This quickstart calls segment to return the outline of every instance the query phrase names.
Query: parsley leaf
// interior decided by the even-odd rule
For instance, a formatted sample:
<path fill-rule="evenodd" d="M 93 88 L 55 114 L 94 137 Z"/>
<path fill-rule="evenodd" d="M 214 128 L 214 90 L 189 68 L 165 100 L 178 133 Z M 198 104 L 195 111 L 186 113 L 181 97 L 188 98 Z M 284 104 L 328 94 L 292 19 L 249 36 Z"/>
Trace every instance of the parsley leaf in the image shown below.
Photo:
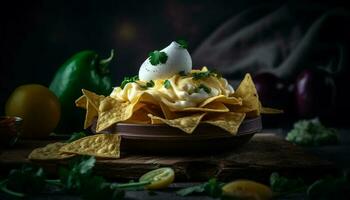
<path fill-rule="evenodd" d="M 187 49 L 188 48 L 188 44 L 186 40 L 182 39 L 180 39 L 176 41 L 179 45 L 181 48 Z"/>
<path fill-rule="evenodd" d="M 209 71 L 197 72 L 193 72 L 192 75 L 194 80 L 198 80 L 207 78 L 211 76 L 215 76 L 216 77 L 221 78 L 221 74 L 220 74 L 215 71 L 211 71 L 207 70 Z"/>
<path fill-rule="evenodd" d="M 276 173 L 272 173 L 270 177 L 270 181 L 271 189 L 275 192 L 282 193 L 286 193 L 300 191 L 305 191 L 306 187 L 306 185 L 302 179 L 301 178 L 293 179 L 289 179 L 285 177 L 281 176 L 278 173 L 274 172 Z"/>
<path fill-rule="evenodd" d="M 138 75 L 136 75 L 132 77 L 124 77 L 124 79 L 121 84 L 120 86 L 123 90 L 126 84 L 138 81 L 139 79 Z"/>
<path fill-rule="evenodd" d="M 224 183 L 219 182 L 218 182 L 215 178 L 211 179 L 207 182 L 202 184 L 184 188 L 175 193 L 181 196 L 186 196 L 197 193 L 198 194 L 205 194 L 211 197 L 216 198 L 221 197 L 222 193 L 222 185 L 223 187 Z"/>
<path fill-rule="evenodd" d="M 207 94 L 211 93 L 211 89 L 205 85 L 204 84 L 200 84 L 197 88 L 195 88 L 194 92 L 197 93 L 199 93 L 202 88 L 206 93 L 209 93 Z"/>
<path fill-rule="evenodd" d="M 166 62 L 168 58 L 167 54 L 165 52 L 161 52 L 157 50 L 154 51 L 149 53 L 149 59 L 151 64 L 155 66 L 156 65 L 160 64 L 161 62 L 162 64 L 166 63 Z"/>
<path fill-rule="evenodd" d="M 144 85 L 140 85 L 139 83 L 139 85 L 142 89 L 146 89 L 152 87 L 154 87 L 155 84 L 153 80 L 151 80 L 145 83 L 147 84 Z"/>
<path fill-rule="evenodd" d="M 29 193 L 31 194 L 39 192 L 45 189 L 46 184 L 45 181 L 45 176 L 42 168 L 33 167 L 33 166 L 24 165 L 21 169 L 15 169 L 11 171 L 8 177 L 7 186 L 8 188 L 21 193 Z"/>
<path fill-rule="evenodd" d="M 165 80 L 163 83 L 164 87 L 167 89 L 169 89 L 171 86 L 171 82 L 169 80 Z"/>

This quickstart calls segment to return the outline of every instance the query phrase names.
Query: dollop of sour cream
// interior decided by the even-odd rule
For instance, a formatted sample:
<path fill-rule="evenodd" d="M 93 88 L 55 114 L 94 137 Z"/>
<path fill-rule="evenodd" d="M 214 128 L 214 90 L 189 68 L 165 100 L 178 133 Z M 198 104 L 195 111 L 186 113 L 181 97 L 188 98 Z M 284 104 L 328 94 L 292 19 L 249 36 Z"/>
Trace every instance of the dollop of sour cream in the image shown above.
<path fill-rule="evenodd" d="M 164 63 L 160 63 L 156 65 L 152 65 L 149 58 L 146 59 L 141 66 L 139 72 L 139 79 L 142 81 L 146 81 L 162 79 L 165 80 L 182 71 L 185 73 L 189 73 L 192 68 L 192 60 L 190 55 L 187 49 L 183 48 L 176 42 L 172 42 L 170 45 L 160 51 L 167 54 L 167 61 Z"/>

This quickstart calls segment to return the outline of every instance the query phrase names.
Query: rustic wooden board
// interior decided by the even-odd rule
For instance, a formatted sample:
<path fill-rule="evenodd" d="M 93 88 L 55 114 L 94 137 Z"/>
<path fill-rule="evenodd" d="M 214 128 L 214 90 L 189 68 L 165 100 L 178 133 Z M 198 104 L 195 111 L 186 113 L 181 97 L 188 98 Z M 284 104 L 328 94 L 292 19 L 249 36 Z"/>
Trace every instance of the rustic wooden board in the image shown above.
<path fill-rule="evenodd" d="M 213 153 L 204 155 L 173 156 L 155 155 L 133 155 L 124 153 L 120 159 L 112 160 L 98 160 L 95 169 L 98 174 L 103 175 L 108 178 L 119 179 L 136 179 L 142 174 L 150 170 L 163 166 L 171 166 L 176 170 L 176 181 L 199 181 L 206 180 L 211 177 L 216 177 L 224 181 L 240 178 L 247 178 L 262 181 L 266 181 L 271 173 L 276 171 L 285 175 L 294 176 L 298 176 L 312 180 L 320 176 L 334 172 L 335 166 L 330 162 L 326 161 L 305 153 L 302 149 L 285 141 L 281 138 L 273 134 L 261 133 L 254 136 L 249 143 L 237 149 L 234 149 L 230 152 L 220 153 L 216 153 L 214 148 Z M 0 166 L 4 169 L 9 169 L 25 163 L 29 163 L 27 156 L 33 148 L 42 146 L 53 141 L 27 141 L 19 143 L 15 148 L 3 150 L 0 154 Z M 63 161 L 55 161 L 38 163 L 51 173 L 56 173 L 59 166 L 67 164 L 67 160 Z"/>

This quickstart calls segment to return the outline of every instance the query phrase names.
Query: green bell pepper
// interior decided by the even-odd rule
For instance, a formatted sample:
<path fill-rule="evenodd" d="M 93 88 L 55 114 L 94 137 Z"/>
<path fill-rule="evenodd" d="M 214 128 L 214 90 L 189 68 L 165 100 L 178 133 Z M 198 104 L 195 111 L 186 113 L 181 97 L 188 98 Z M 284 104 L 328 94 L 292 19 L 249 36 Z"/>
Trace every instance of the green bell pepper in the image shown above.
<path fill-rule="evenodd" d="M 109 58 L 105 59 L 101 59 L 99 55 L 93 51 L 87 50 L 79 52 L 66 61 L 58 70 L 55 75 L 53 80 L 50 85 L 50 90 L 54 92 L 58 98 L 61 104 L 61 118 L 58 126 L 56 130 L 57 133 L 70 133 L 74 131 L 81 131 L 84 123 L 84 112 L 80 109 L 76 108 L 74 101 L 82 95 L 81 90 L 86 89 L 102 95 L 108 95 L 112 90 L 112 85 L 110 73 L 108 66 L 114 55 L 113 49 Z"/>

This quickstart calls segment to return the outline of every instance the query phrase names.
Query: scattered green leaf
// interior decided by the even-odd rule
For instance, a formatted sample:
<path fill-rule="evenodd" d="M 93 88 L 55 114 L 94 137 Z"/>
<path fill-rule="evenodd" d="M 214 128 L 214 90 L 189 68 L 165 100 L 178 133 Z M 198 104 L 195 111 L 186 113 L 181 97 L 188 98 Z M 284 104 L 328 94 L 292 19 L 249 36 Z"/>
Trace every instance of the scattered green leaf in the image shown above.
<path fill-rule="evenodd" d="M 330 144 L 337 144 L 339 139 L 335 129 L 328 128 L 321 124 L 321 122 L 316 118 L 317 119 L 307 120 L 301 120 L 297 122 L 294 124 L 294 128 L 287 134 L 286 139 L 286 140 L 300 145 L 311 146 L 316 146 Z"/>
<path fill-rule="evenodd" d="M 276 173 L 272 173 L 270 177 L 270 184 L 271 188 L 274 192 L 281 193 L 287 193 L 301 191 L 305 191 L 307 187 L 303 180 L 301 178 L 293 179 L 289 179 L 285 177 L 281 176 L 278 173 L 274 172 Z"/>
<path fill-rule="evenodd" d="M 139 86 L 143 89 L 147 89 L 151 87 L 154 87 L 155 84 L 153 80 L 151 80 L 147 82 L 145 83 L 147 84 L 143 85 L 139 84 Z"/>
<path fill-rule="evenodd" d="M 186 40 L 182 39 L 180 39 L 176 41 L 179 45 L 181 48 L 187 49 L 188 48 L 188 44 Z"/>
<path fill-rule="evenodd" d="M 166 89 L 169 89 L 171 86 L 171 82 L 169 80 L 165 80 L 163 84 Z"/>
<path fill-rule="evenodd" d="M 209 196 L 215 198 L 221 197 L 222 193 L 222 186 L 225 184 L 221 182 L 220 181 L 219 183 L 215 178 L 211 179 L 207 182 L 202 184 L 184 188 L 176 192 L 178 196 L 179 195 L 182 196 L 186 196 L 194 194 L 204 194 Z"/>
<path fill-rule="evenodd" d="M 161 52 L 157 50 L 154 51 L 149 53 L 149 59 L 151 64 L 155 66 L 156 65 L 160 64 L 161 62 L 162 64 L 166 63 L 166 62 L 168 58 L 167 54 L 165 52 Z"/>
<path fill-rule="evenodd" d="M 120 85 L 120 86 L 123 90 L 126 84 L 138 81 L 139 79 L 138 75 L 136 75 L 132 77 L 124 77 L 124 79 Z"/>
<path fill-rule="evenodd" d="M 205 85 L 204 84 L 200 84 L 197 88 L 195 88 L 194 92 L 197 93 L 199 93 L 202 88 L 206 93 L 209 93 L 207 94 L 211 93 L 211 89 Z"/>

